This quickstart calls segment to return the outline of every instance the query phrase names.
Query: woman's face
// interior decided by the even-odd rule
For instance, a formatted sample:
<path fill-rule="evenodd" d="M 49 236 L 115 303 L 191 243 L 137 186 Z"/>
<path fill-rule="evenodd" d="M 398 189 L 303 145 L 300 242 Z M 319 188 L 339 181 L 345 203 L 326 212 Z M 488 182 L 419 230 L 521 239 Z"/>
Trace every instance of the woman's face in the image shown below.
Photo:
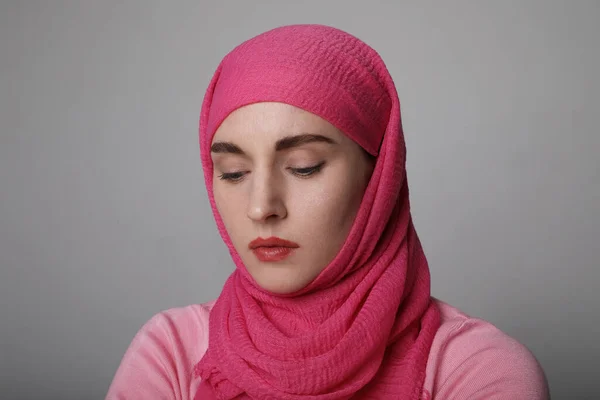
<path fill-rule="evenodd" d="M 223 121 L 213 138 L 211 154 L 214 165 L 213 188 L 216 206 L 234 246 L 251 276 L 264 289 L 274 293 L 292 293 L 305 287 L 331 262 L 343 245 L 356 215 L 373 169 L 373 163 L 359 146 L 327 121 L 313 114 L 292 106 L 280 103 L 256 103 L 236 110 Z"/>

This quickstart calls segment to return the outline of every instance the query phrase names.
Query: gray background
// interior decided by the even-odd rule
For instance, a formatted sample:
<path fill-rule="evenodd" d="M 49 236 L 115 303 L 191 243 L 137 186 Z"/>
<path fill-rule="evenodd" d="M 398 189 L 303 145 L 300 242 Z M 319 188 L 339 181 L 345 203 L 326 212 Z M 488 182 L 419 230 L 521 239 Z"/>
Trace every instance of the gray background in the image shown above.
<path fill-rule="evenodd" d="M 202 180 L 197 139 L 197 120 L 204 90 L 220 58 L 240 41 L 281 24 L 312 22 L 333 25 L 359 36 L 381 52 L 396 82 L 402 103 L 414 219 L 431 264 L 434 295 L 472 314 L 489 320 L 527 345 L 544 365 L 555 399 L 592 399 L 598 391 L 600 303 L 595 292 L 600 281 L 597 252 L 600 242 L 600 137 L 597 125 L 600 112 L 600 1 L 210 1 L 1 1 L 0 6 L 0 388 L 1 398 L 60 399 L 102 398 L 133 335 L 145 321 L 160 310 L 214 299 L 233 266 L 215 228 Z"/>

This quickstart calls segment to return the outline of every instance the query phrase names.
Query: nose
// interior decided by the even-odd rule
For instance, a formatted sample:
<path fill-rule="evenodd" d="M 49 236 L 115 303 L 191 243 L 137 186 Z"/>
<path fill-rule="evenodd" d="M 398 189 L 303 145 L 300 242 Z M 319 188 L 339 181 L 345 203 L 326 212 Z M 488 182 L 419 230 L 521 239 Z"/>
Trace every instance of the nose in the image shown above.
<path fill-rule="evenodd" d="M 247 214 L 248 218 L 257 222 L 265 222 L 269 220 L 280 219 L 287 217 L 287 211 L 283 199 L 283 194 L 284 188 L 275 175 L 271 173 L 261 173 L 257 171 L 253 174 Z"/>

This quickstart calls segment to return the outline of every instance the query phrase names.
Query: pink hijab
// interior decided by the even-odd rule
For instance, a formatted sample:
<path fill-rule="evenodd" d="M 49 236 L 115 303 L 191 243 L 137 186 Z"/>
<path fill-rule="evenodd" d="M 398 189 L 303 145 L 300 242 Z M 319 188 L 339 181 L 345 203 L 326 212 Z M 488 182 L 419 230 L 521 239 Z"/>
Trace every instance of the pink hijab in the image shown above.
<path fill-rule="evenodd" d="M 406 152 L 401 123 L 399 100 L 391 76 L 379 55 L 362 41 L 338 29 L 319 25 L 293 25 L 270 30 L 239 45 L 222 60 L 211 81 L 203 103 L 200 122 L 200 146 L 206 186 L 217 225 L 237 267 L 228 279 L 210 314 L 208 350 L 194 371 L 202 380 L 195 399 L 253 399 L 326 400 L 355 398 L 366 399 L 420 399 L 430 347 L 439 324 L 439 312 L 431 300 L 428 264 L 411 219 L 405 165 Z M 345 243 L 333 261 L 305 288 L 290 295 L 275 295 L 260 288 L 246 270 L 229 237 L 216 207 L 212 190 L 213 172 L 210 150 L 212 138 L 220 123 L 234 110 L 245 105 L 263 101 L 284 102 L 323 117 L 378 159 L 357 216 Z"/>

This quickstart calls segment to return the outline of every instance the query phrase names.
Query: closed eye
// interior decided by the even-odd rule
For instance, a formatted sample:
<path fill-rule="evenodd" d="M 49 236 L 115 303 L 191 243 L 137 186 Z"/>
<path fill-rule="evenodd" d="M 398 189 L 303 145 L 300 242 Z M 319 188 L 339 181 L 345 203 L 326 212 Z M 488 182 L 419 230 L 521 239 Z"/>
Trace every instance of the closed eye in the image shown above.
<path fill-rule="evenodd" d="M 232 182 L 237 182 L 241 180 L 245 174 L 244 172 L 233 172 L 231 173 L 223 173 L 219 175 L 219 179 Z"/>
<path fill-rule="evenodd" d="M 325 161 L 324 161 L 316 165 L 310 167 L 296 168 L 289 167 L 288 170 L 290 170 L 293 175 L 303 178 L 306 178 L 320 172 L 324 165 L 325 165 Z M 243 171 L 234 172 L 222 173 L 217 177 L 222 180 L 234 183 L 239 182 L 243 179 L 247 172 Z"/>
<path fill-rule="evenodd" d="M 289 168 L 290 171 L 295 175 L 301 177 L 307 177 L 319 172 L 322 168 L 324 166 L 325 162 L 324 161 L 314 166 L 302 168 Z"/>

